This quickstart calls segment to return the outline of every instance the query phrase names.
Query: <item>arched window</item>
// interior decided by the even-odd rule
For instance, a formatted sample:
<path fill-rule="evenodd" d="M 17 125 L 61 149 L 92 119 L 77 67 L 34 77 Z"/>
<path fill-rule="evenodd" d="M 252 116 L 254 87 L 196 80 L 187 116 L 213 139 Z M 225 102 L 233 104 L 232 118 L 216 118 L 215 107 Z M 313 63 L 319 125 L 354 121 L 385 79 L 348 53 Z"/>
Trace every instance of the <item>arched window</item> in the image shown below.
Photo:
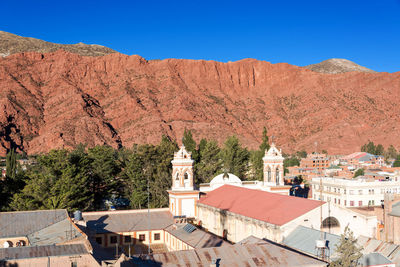
<path fill-rule="evenodd" d="M 179 173 L 177 171 L 175 179 L 176 180 L 178 181 L 179 179 Z"/>
<path fill-rule="evenodd" d="M 280 172 L 278 167 L 276 170 L 276 177 L 275 175 L 276 179 L 276 185 L 279 185 L 279 179 L 280 181 L 279 172 Z"/>
<path fill-rule="evenodd" d="M 322 224 L 322 228 L 329 228 L 340 227 L 339 221 L 334 217 L 327 217 L 327 218 L 323 220 Z"/>
<path fill-rule="evenodd" d="M 184 177 L 185 180 L 189 179 L 189 176 L 187 172 L 185 172 Z"/>
<path fill-rule="evenodd" d="M 271 171 L 270 167 L 268 167 L 267 176 L 267 181 L 270 182 L 271 182 Z"/>

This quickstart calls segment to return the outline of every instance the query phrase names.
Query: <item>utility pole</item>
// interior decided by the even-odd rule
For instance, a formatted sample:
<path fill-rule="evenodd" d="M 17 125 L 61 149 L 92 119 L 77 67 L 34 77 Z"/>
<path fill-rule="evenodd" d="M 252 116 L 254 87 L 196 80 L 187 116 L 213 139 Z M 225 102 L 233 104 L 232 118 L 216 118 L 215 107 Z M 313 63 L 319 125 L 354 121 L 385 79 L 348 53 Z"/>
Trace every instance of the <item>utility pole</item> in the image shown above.
<path fill-rule="evenodd" d="M 150 211 L 149 202 L 150 198 L 149 187 L 149 180 L 148 175 L 146 175 L 147 177 L 147 198 L 148 204 L 147 202 L 148 210 L 148 230 L 149 228 L 148 233 L 148 257 L 150 257 L 150 242 L 151 238 L 150 233 Z"/>

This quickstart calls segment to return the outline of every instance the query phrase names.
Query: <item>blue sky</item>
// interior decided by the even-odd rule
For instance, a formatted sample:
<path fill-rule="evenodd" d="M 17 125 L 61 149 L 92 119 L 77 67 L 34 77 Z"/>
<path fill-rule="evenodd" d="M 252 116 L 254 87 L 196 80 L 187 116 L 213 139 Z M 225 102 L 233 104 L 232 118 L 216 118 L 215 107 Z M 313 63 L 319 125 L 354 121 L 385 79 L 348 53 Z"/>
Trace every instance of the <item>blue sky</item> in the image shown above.
<path fill-rule="evenodd" d="M 75 43 L 80 42 L 105 45 L 127 55 L 137 54 L 149 59 L 180 58 L 214 60 L 226 62 L 239 60 L 245 58 L 254 58 L 274 63 L 283 62 L 301 66 L 319 62 L 331 58 L 345 58 L 372 69 L 379 71 L 393 72 L 400 71 L 400 0 L 369 0 L 267 1 L 210 1 L 206 0 L 168 1 L 153 1 L 149 0 L 135 1 L 102 0 L 92 1 L 67 1 L 28 0 L 24 1 L 1 1 L 0 30 L 57 43 Z"/>

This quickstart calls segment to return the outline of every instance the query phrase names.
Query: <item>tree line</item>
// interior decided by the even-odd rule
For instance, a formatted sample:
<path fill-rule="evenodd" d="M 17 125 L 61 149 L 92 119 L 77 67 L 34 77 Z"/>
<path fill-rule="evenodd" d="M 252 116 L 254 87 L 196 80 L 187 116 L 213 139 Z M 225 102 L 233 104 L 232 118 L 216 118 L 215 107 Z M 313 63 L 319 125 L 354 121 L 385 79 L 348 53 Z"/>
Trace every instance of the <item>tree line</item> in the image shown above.
<path fill-rule="evenodd" d="M 125 198 L 130 200 L 129 208 L 164 207 L 168 206 L 168 194 L 166 190 L 170 189 L 172 180 L 171 176 L 173 155 L 179 148 L 177 143 L 164 135 L 158 145 L 145 144 L 141 145 L 135 145 L 131 148 L 115 149 L 106 145 L 89 148 L 82 144 L 71 150 L 63 149 L 52 150 L 47 153 L 35 156 L 35 164 L 30 165 L 25 171 L 17 162 L 17 155 L 14 150 L 10 150 L 6 157 L 7 173 L 5 179 L 0 180 L 0 210 L 17 210 L 54 209 L 65 208 L 69 210 L 78 210 L 87 211 L 103 209 L 105 199 Z M 188 151 L 192 152 L 192 157 L 195 161 L 194 168 L 195 184 L 207 183 L 218 174 L 229 171 L 244 180 L 263 180 L 263 158 L 265 150 L 269 149 L 267 130 L 264 128 L 262 140 L 258 150 L 249 150 L 242 145 L 236 136 L 228 137 L 221 147 L 215 140 L 201 139 L 197 145 L 190 130 L 185 130 L 182 141 Z M 285 161 L 285 166 L 299 164 L 294 155 Z M 148 200 L 147 185 L 149 189 L 149 203 Z"/>

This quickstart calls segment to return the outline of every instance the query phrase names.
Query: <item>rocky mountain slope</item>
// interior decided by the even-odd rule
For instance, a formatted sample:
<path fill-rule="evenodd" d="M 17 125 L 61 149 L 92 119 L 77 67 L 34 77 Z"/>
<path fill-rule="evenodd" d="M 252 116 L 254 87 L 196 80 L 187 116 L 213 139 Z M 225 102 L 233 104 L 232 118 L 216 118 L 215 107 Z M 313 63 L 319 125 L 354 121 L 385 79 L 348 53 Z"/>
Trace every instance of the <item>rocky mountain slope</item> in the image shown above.
<path fill-rule="evenodd" d="M 317 64 L 313 64 L 303 67 L 313 71 L 321 73 L 333 74 L 351 72 L 358 72 L 375 73 L 375 71 L 359 65 L 351 61 L 345 59 L 341 59 L 333 58 L 321 62 Z"/>
<path fill-rule="evenodd" d="M 11 55 L 0 59 L 0 143 L 2 155 L 11 145 L 32 154 L 47 151 L 53 148 L 72 147 L 79 143 L 86 143 L 91 146 L 98 144 L 109 144 L 114 147 L 125 146 L 129 147 L 136 143 L 158 143 L 163 134 L 180 140 L 185 127 L 192 130 L 194 137 L 198 140 L 203 137 L 215 139 L 222 143 L 226 137 L 235 134 L 241 139 L 244 145 L 254 148 L 259 145 L 263 126 L 267 127 L 270 135 L 274 135 L 278 145 L 288 152 L 304 149 L 312 151 L 317 140 L 319 150 L 326 149 L 331 153 L 345 153 L 357 150 L 369 140 L 386 145 L 392 144 L 399 147 L 400 137 L 400 74 L 352 72 L 340 74 L 323 74 L 287 64 L 276 64 L 250 59 L 227 63 L 211 61 L 170 59 L 158 61 L 147 61 L 139 56 L 129 56 L 115 53 L 101 57 L 86 57 L 61 51 L 43 54 L 33 52 Z"/>
<path fill-rule="evenodd" d="M 23 37 L 6 32 L 0 30 L 0 57 L 3 56 L 3 57 L 17 53 L 27 52 L 31 51 L 43 53 L 52 52 L 56 51 L 60 49 L 81 55 L 86 56 L 101 56 L 117 52 L 107 47 L 96 45 L 90 45 L 82 43 L 74 44 L 60 44 L 52 43 L 37 39 L 27 37 Z"/>

